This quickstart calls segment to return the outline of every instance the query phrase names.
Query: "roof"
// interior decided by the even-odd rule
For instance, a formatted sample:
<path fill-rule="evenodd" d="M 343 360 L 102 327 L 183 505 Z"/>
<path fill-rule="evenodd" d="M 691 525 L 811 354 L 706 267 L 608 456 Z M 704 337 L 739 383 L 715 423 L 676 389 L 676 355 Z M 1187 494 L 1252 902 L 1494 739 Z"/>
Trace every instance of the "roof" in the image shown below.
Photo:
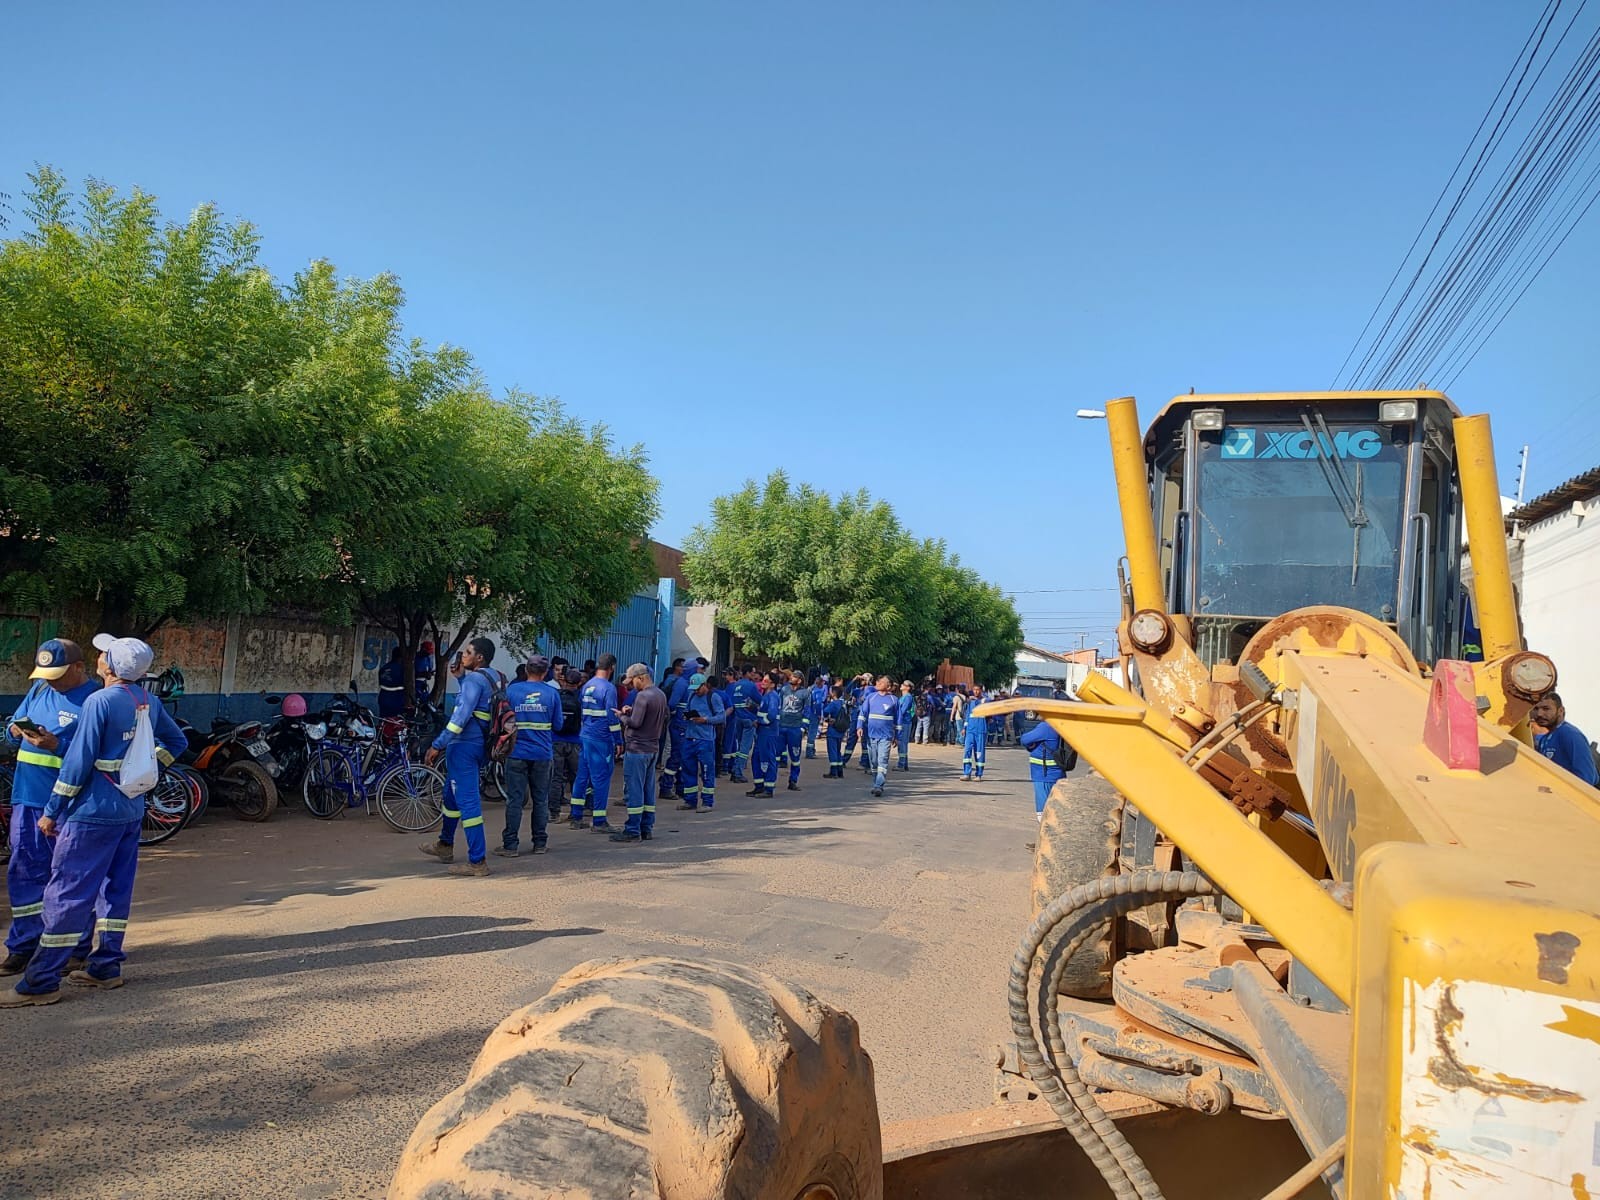
<path fill-rule="evenodd" d="M 1293 392 L 1194 393 L 1175 396 L 1157 413 L 1147 430 L 1147 437 L 1171 414 L 1194 407 L 1226 406 L 1232 403 L 1308 403 L 1322 405 L 1345 403 L 1362 403 L 1398 399 L 1412 399 L 1441 402 L 1453 418 L 1460 415 L 1460 410 L 1443 392 L 1425 389 L 1377 391 L 1315 391 Z"/>
<path fill-rule="evenodd" d="M 1573 503 L 1588 500 L 1600 494 L 1600 467 L 1595 467 L 1569 479 L 1556 487 L 1530 500 L 1506 515 L 1507 523 L 1533 524 L 1570 507 Z"/>
<path fill-rule="evenodd" d="M 1049 661 L 1064 664 L 1068 663 L 1070 659 L 1063 655 L 1025 642 L 1021 648 L 1024 653 Z"/>

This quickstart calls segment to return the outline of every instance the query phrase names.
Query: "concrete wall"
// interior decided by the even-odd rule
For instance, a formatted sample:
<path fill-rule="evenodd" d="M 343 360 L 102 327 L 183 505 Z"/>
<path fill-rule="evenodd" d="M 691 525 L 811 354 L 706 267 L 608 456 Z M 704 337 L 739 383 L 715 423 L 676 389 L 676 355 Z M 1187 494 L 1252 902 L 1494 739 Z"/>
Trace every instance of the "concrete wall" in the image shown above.
<path fill-rule="evenodd" d="M 717 604 L 704 603 L 692 605 L 681 605 L 674 607 L 671 646 L 668 662 L 677 658 L 688 659 L 701 654 L 715 667 L 720 665 L 717 660 Z"/>
<path fill-rule="evenodd" d="M 1600 592 L 1600 498 L 1593 498 L 1518 531 L 1509 544 L 1513 581 L 1519 596 L 1527 647 L 1550 655 L 1557 665 L 1558 686 L 1571 721 L 1590 738 L 1600 738 L 1600 639 L 1593 637 L 1591 621 Z"/>

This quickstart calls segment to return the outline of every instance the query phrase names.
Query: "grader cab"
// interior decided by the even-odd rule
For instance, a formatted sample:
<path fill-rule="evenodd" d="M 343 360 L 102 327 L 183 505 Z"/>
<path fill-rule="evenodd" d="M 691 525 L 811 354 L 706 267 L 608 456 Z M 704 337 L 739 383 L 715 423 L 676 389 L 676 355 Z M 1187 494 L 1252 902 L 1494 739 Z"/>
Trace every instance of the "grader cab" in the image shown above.
<path fill-rule="evenodd" d="M 1521 645 L 1486 417 L 1462 418 L 1443 394 L 1424 392 L 1180 396 L 1142 437 L 1132 399 L 1111 402 L 1107 414 L 1128 557 L 1120 644 L 1130 688 L 1092 674 L 1074 702 L 1020 697 L 978 711 L 1030 710 L 1056 727 L 1095 771 L 1058 784 L 1040 826 L 1031 921 L 1007 980 L 1013 1042 L 1001 1071 L 1047 1103 L 1057 1127 L 945 1138 L 882 1161 L 872 1068 L 852 1020 L 801 990 L 739 966 L 665 958 L 583 964 L 492 1033 L 464 1083 L 423 1117 L 389 1191 L 393 1200 L 564 1196 L 800 1200 L 1105 1194 L 1095 1175 L 1118 1197 L 1298 1195 L 1308 1188 L 1348 1199 L 1600 1196 L 1600 795 L 1532 752 L 1525 719 L 1557 681 L 1551 660 Z M 1461 532 L 1469 546 L 1482 660 L 1465 659 Z M 1132 1096 L 1168 1122 L 1142 1131 L 1112 1119 Z M 1192 1154 L 1208 1143 L 1228 1182 L 1196 1185 Z M 1287 1166 L 1272 1130 L 1298 1135 Z"/>

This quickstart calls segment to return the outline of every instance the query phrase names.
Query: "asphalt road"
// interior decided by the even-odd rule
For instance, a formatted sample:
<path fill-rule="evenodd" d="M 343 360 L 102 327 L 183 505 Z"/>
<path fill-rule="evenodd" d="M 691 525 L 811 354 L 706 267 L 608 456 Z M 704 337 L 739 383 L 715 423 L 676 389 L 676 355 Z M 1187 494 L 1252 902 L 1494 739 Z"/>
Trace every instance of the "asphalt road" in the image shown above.
<path fill-rule="evenodd" d="M 876 1065 L 880 1111 L 885 1122 L 924 1118 L 991 1103 L 991 1046 L 1006 1036 L 1005 969 L 1025 921 L 1035 821 L 1023 752 L 993 748 L 982 784 L 961 783 L 958 749 L 913 747 L 913 767 L 875 800 L 855 767 L 842 782 L 822 779 L 823 762 L 807 761 L 801 791 L 757 801 L 723 781 L 714 814 L 661 813 L 655 842 L 622 846 L 563 825 L 552 828 L 550 855 L 491 861 L 491 879 L 453 879 L 375 816 L 317 822 L 295 807 L 258 826 L 215 815 L 145 855 L 128 940 L 127 986 L 112 993 L 72 993 L 57 1005 L 0 1014 L 0 1196 L 3 1200 L 381 1197 L 405 1139 L 422 1112 L 460 1081 L 486 1034 L 513 1009 L 537 999 L 562 972 L 587 959 L 655 953 L 733 960 L 788 978 L 856 1016 Z M 487 828 L 496 843 L 502 808 L 489 804 Z"/>

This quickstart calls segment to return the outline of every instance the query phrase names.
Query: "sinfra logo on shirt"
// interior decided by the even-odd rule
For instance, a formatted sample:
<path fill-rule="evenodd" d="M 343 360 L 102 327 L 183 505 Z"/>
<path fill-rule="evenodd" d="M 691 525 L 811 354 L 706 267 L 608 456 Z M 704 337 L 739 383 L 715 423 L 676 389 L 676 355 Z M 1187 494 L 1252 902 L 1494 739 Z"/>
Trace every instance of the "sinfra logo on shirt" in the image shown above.
<path fill-rule="evenodd" d="M 1383 440 L 1379 431 L 1371 429 L 1342 430 L 1329 434 L 1313 434 L 1304 430 L 1260 430 L 1252 428 L 1230 427 L 1224 433 L 1221 445 L 1221 456 L 1225 459 L 1283 459 L 1302 460 L 1319 458 L 1319 445 L 1323 454 L 1333 458 L 1362 460 L 1374 458 L 1382 450 Z"/>

